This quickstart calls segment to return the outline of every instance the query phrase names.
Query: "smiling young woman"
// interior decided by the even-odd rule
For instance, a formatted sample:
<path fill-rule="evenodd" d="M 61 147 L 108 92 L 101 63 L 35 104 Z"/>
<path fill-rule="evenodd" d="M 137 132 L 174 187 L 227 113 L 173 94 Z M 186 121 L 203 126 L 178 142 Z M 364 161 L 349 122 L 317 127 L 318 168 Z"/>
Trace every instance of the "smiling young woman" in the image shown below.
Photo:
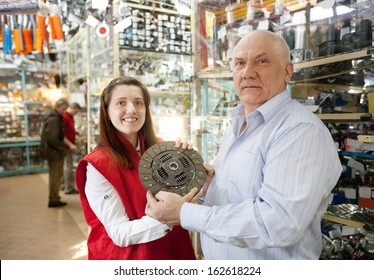
<path fill-rule="evenodd" d="M 91 229 L 87 242 L 89 259 L 127 259 L 131 260 L 142 259 L 156 260 L 161 259 L 195 259 L 195 255 L 188 232 L 179 226 L 171 227 L 145 215 L 146 203 L 146 190 L 141 183 L 138 173 L 138 167 L 141 155 L 150 147 L 160 141 L 154 130 L 150 110 L 150 96 L 146 87 L 136 79 L 125 76 L 111 81 L 102 92 L 100 103 L 100 138 L 97 148 L 79 162 L 76 181 L 86 220 Z"/>

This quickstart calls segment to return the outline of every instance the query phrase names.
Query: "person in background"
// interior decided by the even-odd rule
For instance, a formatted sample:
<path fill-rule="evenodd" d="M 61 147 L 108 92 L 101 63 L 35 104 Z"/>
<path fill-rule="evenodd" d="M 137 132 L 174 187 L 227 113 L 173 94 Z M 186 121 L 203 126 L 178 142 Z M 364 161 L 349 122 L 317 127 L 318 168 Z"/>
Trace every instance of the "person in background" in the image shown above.
<path fill-rule="evenodd" d="M 64 143 L 65 131 L 63 116 L 64 111 L 66 111 L 69 106 L 69 102 L 65 99 L 60 99 L 56 101 L 54 108 L 48 111 L 44 117 L 41 135 L 40 149 L 41 157 L 48 159 L 49 177 L 49 198 L 48 207 L 61 207 L 67 205 L 67 203 L 60 200 L 59 191 L 63 170 L 64 159 L 66 152 L 66 147 Z"/>
<path fill-rule="evenodd" d="M 161 141 L 156 136 L 153 126 L 150 110 L 150 95 L 146 87 L 136 79 L 126 76 L 111 80 L 104 89 L 100 99 L 100 117 L 99 121 L 100 135 L 98 146 L 79 162 L 76 173 L 76 181 L 86 221 L 91 228 L 87 242 L 89 259 L 126 259 L 130 260 L 141 259 L 196 259 L 188 231 L 184 230 L 179 226 L 172 227 L 163 224 L 145 215 L 146 199 L 146 190 L 140 180 L 138 173 L 138 167 L 141 155 L 150 147 Z M 181 199 L 191 202 L 197 202 L 196 188 Z"/>
<path fill-rule="evenodd" d="M 77 152 L 78 148 L 76 147 L 75 142 L 77 132 L 75 128 L 74 116 L 81 110 L 81 106 L 76 102 L 72 102 L 63 115 L 64 119 L 65 131 L 65 137 L 64 142 L 67 147 L 66 154 L 64 161 L 64 174 L 63 178 L 64 186 L 64 190 L 65 194 L 77 194 L 78 192 L 75 187 L 75 176 L 73 168 L 73 154 Z"/>
<path fill-rule="evenodd" d="M 213 164 L 214 174 L 206 193 L 204 205 L 191 204 L 171 193 L 159 192 L 154 198 L 151 193 L 147 193 L 148 206 L 146 210 L 147 215 L 169 225 L 179 225 L 188 230 L 200 232 L 203 254 L 206 259 L 318 259 L 322 249 L 321 220 L 332 197 L 331 192 L 340 176 L 342 168 L 336 147 L 328 129 L 315 115 L 290 96 L 287 87 L 293 73 L 293 65 L 290 61 L 290 52 L 284 39 L 272 32 L 256 30 L 243 37 L 233 49 L 233 83 L 242 103 L 231 111 L 231 127 L 227 130 Z"/>

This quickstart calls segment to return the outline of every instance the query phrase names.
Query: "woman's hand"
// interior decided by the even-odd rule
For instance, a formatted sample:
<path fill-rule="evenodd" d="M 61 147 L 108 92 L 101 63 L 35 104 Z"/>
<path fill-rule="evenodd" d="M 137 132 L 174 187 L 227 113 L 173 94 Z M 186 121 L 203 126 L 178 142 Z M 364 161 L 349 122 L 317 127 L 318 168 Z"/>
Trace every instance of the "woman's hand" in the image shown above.
<path fill-rule="evenodd" d="M 192 143 L 190 141 L 186 140 L 182 140 L 181 138 L 177 138 L 175 144 L 177 148 L 179 148 L 191 150 L 192 148 Z"/>

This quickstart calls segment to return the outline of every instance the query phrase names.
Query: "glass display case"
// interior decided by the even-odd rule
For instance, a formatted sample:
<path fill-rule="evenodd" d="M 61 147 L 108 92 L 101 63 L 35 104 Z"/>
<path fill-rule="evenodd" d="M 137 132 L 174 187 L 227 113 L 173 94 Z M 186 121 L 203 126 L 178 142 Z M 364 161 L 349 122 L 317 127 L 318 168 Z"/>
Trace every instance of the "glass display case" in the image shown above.
<path fill-rule="evenodd" d="M 75 102 L 79 103 L 82 109 L 74 116 L 75 126 L 78 133 L 76 137 L 76 141 L 75 145 L 78 147 L 78 151 L 73 156 L 73 163 L 75 166 L 83 156 L 87 154 L 88 148 L 87 140 L 88 138 L 88 124 L 87 117 L 88 113 L 87 98 L 87 82 L 89 74 L 88 68 L 89 48 L 89 39 L 88 41 L 89 31 L 87 28 L 83 28 L 73 37 L 62 46 L 59 50 L 60 74 L 59 79 L 60 87 L 64 94 L 68 98 L 69 102 Z"/>
<path fill-rule="evenodd" d="M 87 25 L 76 35 L 64 44 L 65 57 L 62 61 L 61 69 L 63 82 L 66 76 L 66 88 L 70 97 L 74 90 L 74 81 L 84 80 L 87 84 L 87 152 L 91 151 L 97 145 L 99 133 L 99 109 L 101 92 L 110 80 L 121 75 L 127 75 L 137 78 L 147 86 L 151 95 L 151 107 L 156 133 L 165 140 L 174 140 L 178 137 L 190 139 L 190 105 L 192 68 L 191 45 L 191 23 L 188 15 L 181 13 L 174 9 L 172 3 L 155 3 L 149 6 L 120 1 L 113 1 L 113 16 L 118 22 L 130 15 L 132 19 L 127 27 L 111 32 L 106 36 L 98 37 L 96 28 Z M 82 53 L 83 49 L 87 50 L 87 54 Z"/>
<path fill-rule="evenodd" d="M 181 2 L 175 3 L 171 1 L 167 3 L 155 2 L 151 5 L 139 5 L 127 2 L 124 7 L 121 0 L 119 7 L 119 12 L 117 16 L 131 15 L 133 19 L 131 25 L 119 32 L 119 74 L 133 76 L 146 85 L 151 95 L 151 109 L 156 132 L 161 139 L 173 141 L 178 137 L 190 139 L 190 110 L 191 104 L 190 95 L 192 71 L 192 59 L 191 55 L 192 49 L 190 12 L 189 5 L 183 6 Z"/>
<path fill-rule="evenodd" d="M 1 79 L 0 82 L 0 133 L 1 137 L 0 146 L 0 176 L 4 176 L 37 172 L 44 172 L 47 168 L 46 162 L 39 157 L 40 130 L 42 126 L 43 116 L 53 103 L 54 99 L 61 97 L 61 92 L 55 87 L 55 76 L 58 72 L 54 70 L 38 69 L 30 69 L 20 68 L 9 64 L 0 66 Z"/>
<path fill-rule="evenodd" d="M 118 75 L 118 71 L 114 71 L 118 66 L 118 59 L 116 59 L 114 55 L 115 49 L 115 45 L 118 39 L 111 34 L 104 38 L 98 38 L 95 32 L 95 28 L 87 27 L 89 36 L 89 58 L 86 62 L 87 70 L 89 74 L 87 82 L 87 92 L 88 96 L 87 100 L 88 104 L 88 135 L 87 139 L 88 147 L 88 152 L 92 150 L 97 146 L 99 134 L 99 120 L 100 98 L 101 93 L 109 81 Z M 118 58 L 118 52 L 116 52 Z"/>
<path fill-rule="evenodd" d="M 145 84 L 149 91 L 151 96 L 151 111 L 157 135 L 166 141 L 172 141 L 179 137 L 186 139 L 190 139 L 190 109 L 191 105 L 190 94 L 190 83 L 192 75 L 192 56 L 172 53 L 169 54 L 146 51 L 140 51 L 125 49 L 120 49 L 120 75 L 127 75 L 135 77 Z"/>
<path fill-rule="evenodd" d="M 228 116 L 229 110 L 236 106 L 238 103 L 238 97 L 230 79 L 201 79 L 201 97 L 195 98 L 196 102 L 199 102 L 199 112 L 192 118 L 191 125 L 192 130 L 191 132 L 192 140 L 205 162 L 210 162 L 218 152 L 221 140 L 225 131 L 230 123 Z"/>
<path fill-rule="evenodd" d="M 294 98 L 298 100 L 310 109 L 319 113 L 339 113 L 341 118 L 341 113 L 370 113 L 369 103 L 373 104 L 373 95 L 374 77 L 372 69 L 374 65 L 373 54 L 373 1 L 360 0 L 336 1 L 290 1 L 286 3 L 282 1 L 259 1 L 255 0 L 235 2 L 200 0 L 193 5 L 193 17 L 194 27 L 196 31 L 193 37 L 194 61 L 194 94 L 193 99 L 199 101 L 193 113 L 193 118 L 205 122 L 210 116 L 209 106 L 206 102 L 212 99 L 216 93 L 208 84 L 212 82 L 227 84 L 232 80 L 231 67 L 233 48 L 239 39 L 252 30 L 263 29 L 272 31 L 284 37 L 291 51 L 291 59 L 294 64 L 294 74 L 288 88 Z M 202 154 L 209 154 L 204 147 L 211 147 L 209 138 L 206 134 L 195 142 L 195 146 L 202 149 Z M 195 120 L 192 130 L 201 131 L 204 125 Z M 374 133 L 370 130 L 366 133 Z"/>
<path fill-rule="evenodd" d="M 324 123 L 328 126 L 337 145 L 347 177 L 352 180 L 350 187 L 357 190 L 355 203 L 367 208 L 368 198 L 372 204 L 374 200 L 366 195 L 373 190 L 373 177 L 368 175 L 373 168 L 374 160 L 374 148 L 373 144 L 374 126 L 373 116 L 374 110 L 374 77 L 373 10 L 374 2 L 370 0 L 318 1 L 278 1 L 274 0 L 224 1 L 198 0 L 193 3 L 192 10 L 194 35 L 193 40 L 194 64 L 192 128 L 192 141 L 207 162 L 213 160 L 219 148 L 220 139 L 229 125 L 226 110 L 219 110 L 227 99 L 226 109 L 240 103 L 233 88 L 231 68 L 233 49 L 242 36 L 254 30 L 267 30 L 275 32 L 285 39 L 291 51 L 290 58 L 294 65 L 294 73 L 288 87 L 292 97 L 317 114 Z M 347 219 L 339 222 L 350 226 L 351 222 Z M 363 178 L 359 186 L 356 181 L 358 177 Z M 329 215 L 325 215 L 325 219 L 333 220 Z M 340 181 L 335 192 L 339 192 L 339 187 Z"/>

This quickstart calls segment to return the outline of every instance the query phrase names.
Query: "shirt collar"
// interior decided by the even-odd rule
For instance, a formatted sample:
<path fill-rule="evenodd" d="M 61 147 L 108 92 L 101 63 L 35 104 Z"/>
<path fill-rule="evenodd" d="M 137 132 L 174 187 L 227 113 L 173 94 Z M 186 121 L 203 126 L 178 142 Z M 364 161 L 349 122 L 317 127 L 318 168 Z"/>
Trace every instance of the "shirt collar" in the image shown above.
<path fill-rule="evenodd" d="M 262 105 L 249 115 L 248 118 L 250 118 L 258 115 L 258 114 L 262 115 L 263 118 L 266 123 L 269 120 L 277 113 L 277 109 L 283 107 L 285 103 L 289 102 L 291 99 L 289 92 L 285 90 L 275 96 Z M 238 119 L 245 118 L 245 108 L 243 104 L 241 104 L 236 107 L 230 111 L 230 115 L 232 119 Z"/>

